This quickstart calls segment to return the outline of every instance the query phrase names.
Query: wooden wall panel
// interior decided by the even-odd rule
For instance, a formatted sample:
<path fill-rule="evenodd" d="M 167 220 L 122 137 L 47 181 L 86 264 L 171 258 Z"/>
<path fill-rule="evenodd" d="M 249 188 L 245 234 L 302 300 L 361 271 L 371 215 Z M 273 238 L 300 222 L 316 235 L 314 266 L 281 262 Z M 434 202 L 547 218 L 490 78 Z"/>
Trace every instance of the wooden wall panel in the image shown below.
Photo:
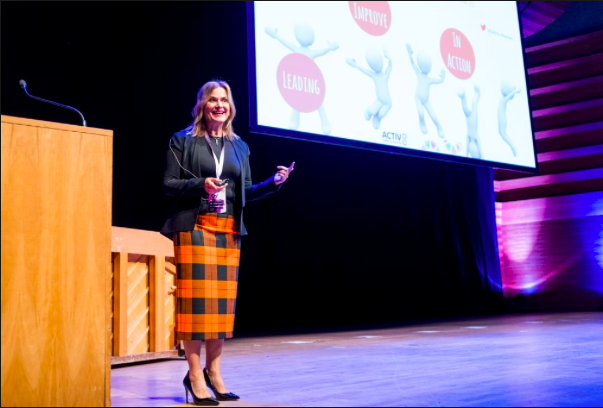
<path fill-rule="evenodd" d="M 114 305 L 115 297 L 114 289 L 115 283 L 115 277 L 114 272 L 112 267 L 110 273 L 111 279 L 108 298 L 109 296 L 110 308 L 109 312 L 110 318 L 110 332 L 109 336 L 110 348 L 110 356 L 113 356 L 115 352 L 114 342 L 115 340 L 114 335 L 114 331 L 113 329 L 115 325 L 115 303 Z"/>
<path fill-rule="evenodd" d="M 500 203 L 502 217 L 500 221 L 499 236 L 503 244 L 500 248 L 505 297 L 513 298 L 520 294 L 533 299 L 530 306 L 536 310 L 595 310 L 603 304 L 603 264 L 601 252 L 603 245 L 601 234 L 603 227 L 603 191 L 579 195 L 547 198 L 509 203 Z"/>
<path fill-rule="evenodd" d="M 127 354 L 129 355 L 145 353 L 150 351 L 150 305 L 149 290 L 150 292 L 149 259 L 147 256 L 142 256 L 130 255 L 128 266 L 128 316 L 127 320 L 128 334 L 128 341 Z"/>
<path fill-rule="evenodd" d="M 518 311 L 597 310 L 603 307 L 603 124 L 603 90 L 601 79 L 603 73 L 602 32 L 564 40 L 526 50 L 530 64 L 529 76 L 532 86 L 547 86 L 531 93 L 538 105 L 546 108 L 532 112 L 536 130 L 548 129 L 536 133 L 538 159 L 542 175 L 536 176 L 514 172 L 496 172 L 495 190 L 497 201 L 496 209 L 501 266 L 505 296 L 508 304 Z"/>
<path fill-rule="evenodd" d="M 554 22 L 562 15 L 570 5 L 572 1 L 520 1 L 519 6 L 522 23 L 522 30 L 523 37 L 528 37 L 540 31 Z"/>
<path fill-rule="evenodd" d="M 112 227 L 112 244 L 114 277 L 114 325 L 112 329 L 114 333 L 114 345 L 112 359 L 113 365 L 175 357 L 175 284 L 176 286 L 173 244 L 170 240 L 156 232 Z M 127 271 L 124 276 L 122 270 Z"/>
<path fill-rule="evenodd" d="M 175 273 L 176 269 L 173 258 L 166 258 L 166 264 L 165 285 L 166 290 L 165 305 L 165 316 L 166 332 L 165 334 L 166 350 L 171 350 L 176 346 L 175 331 L 176 319 L 175 321 L 176 305 L 176 295 L 175 291 L 176 283 L 176 277 Z"/>
<path fill-rule="evenodd" d="M 165 299 L 166 295 L 165 280 L 166 269 L 165 266 L 165 256 L 157 255 L 151 257 L 149 266 L 150 272 L 150 340 L 151 344 L 150 348 L 152 352 L 162 352 L 166 351 L 165 344 Z"/>
<path fill-rule="evenodd" d="M 113 351 L 112 356 L 124 356 L 128 354 L 128 290 L 128 254 L 125 252 L 113 253 L 113 300 L 113 331 Z"/>
<path fill-rule="evenodd" d="M 112 171 L 112 133 L 108 131 L 2 116 L 1 133 L 1 237 L 2 259 L 1 271 L 2 333 L 2 406 L 104 406 L 109 402 L 108 331 L 109 322 L 107 295 L 109 286 Z"/>

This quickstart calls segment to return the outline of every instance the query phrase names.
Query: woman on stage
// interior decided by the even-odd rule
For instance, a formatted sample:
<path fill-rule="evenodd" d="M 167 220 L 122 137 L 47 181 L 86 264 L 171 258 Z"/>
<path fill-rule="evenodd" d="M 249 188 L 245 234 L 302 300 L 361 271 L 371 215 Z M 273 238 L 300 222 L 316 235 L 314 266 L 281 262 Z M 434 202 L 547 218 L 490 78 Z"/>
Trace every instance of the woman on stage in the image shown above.
<path fill-rule="evenodd" d="M 252 185 L 249 162 L 250 148 L 233 130 L 232 125 L 236 112 L 229 84 L 221 81 L 213 81 L 205 84 L 199 91 L 193 112 L 194 122 L 185 130 L 177 133 L 170 139 L 170 148 L 167 153 L 163 182 L 164 193 L 174 197 L 172 216 L 166 221 L 161 233 L 173 239 L 177 272 L 177 294 L 176 339 L 183 342 L 189 367 L 189 371 L 183 381 L 187 396 L 192 393 L 194 405 L 219 405 L 219 401 L 236 401 L 240 397 L 228 392 L 222 377 L 220 366 L 224 340 L 233 338 L 241 241 L 241 236 L 247 235 L 243 220 L 243 210 L 247 202 L 265 198 L 278 191 L 293 169 L 295 162 L 288 168 L 279 165 L 277 174 L 260 184 Z M 200 361 L 202 341 L 206 342 L 206 365 L 203 369 Z M 207 387 L 212 390 L 217 399 L 212 399 Z"/>

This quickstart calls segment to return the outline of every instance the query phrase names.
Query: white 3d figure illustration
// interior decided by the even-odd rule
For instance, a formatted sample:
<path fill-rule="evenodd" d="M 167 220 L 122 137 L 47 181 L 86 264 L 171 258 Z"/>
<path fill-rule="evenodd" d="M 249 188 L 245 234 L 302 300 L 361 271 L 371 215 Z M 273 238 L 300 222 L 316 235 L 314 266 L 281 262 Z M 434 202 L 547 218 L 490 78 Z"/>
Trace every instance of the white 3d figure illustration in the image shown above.
<path fill-rule="evenodd" d="M 431 78 L 427 75 L 431 72 L 431 58 L 423 52 L 419 52 L 417 56 L 417 64 L 415 64 L 413 57 L 413 51 L 411 46 L 407 43 L 407 48 L 410 58 L 411 64 L 418 78 L 418 84 L 415 96 L 420 122 L 420 128 L 423 134 L 427 134 L 427 127 L 426 127 L 424 110 L 426 110 L 437 128 L 439 137 L 443 139 L 445 137 L 443 129 L 437 118 L 429 100 L 430 94 L 430 89 L 431 85 L 443 83 L 445 78 L 445 70 L 442 68 L 439 79 Z"/>
<path fill-rule="evenodd" d="M 300 45 L 296 45 L 285 40 L 278 36 L 278 29 L 269 27 L 265 27 L 265 32 L 271 37 L 276 39 L 293 52 L 302 54 L 313 60 L 339 48 L 339 43 L 328 41 L 328 48 L 317 50 L 312 50 L 308 47 L 314 43 L 315 36 L 313 28 L 307 24 L 303 23 L 296 23 L 294 29 L 295 37 Z M 331 126 L 325 111 L 324 106 L 320 106 L 318 111 L 321 121 L 323 133 L 327 135 L 331 133 Z M 290 121 L 289 128 L 295 130 L 299 128 L 300 112 L 294 109 Z"/>
<path fill-rule="evenodd" d="M 372 78 L 375 84 L 377 98 L 365 111 L 365 118 L 367 121 L 373 119 L 373 126 L 376 130 L 380 127 L 381 121 L 387 114 L 390 110 L 392 106 L 392 101 L 388 87 L 388 83 L 392 69 L 392 61 L 389 52 L 385 48 L 382 53 L 389 61 L 387 69 L 383 73 L 383 59 L 380 51 L 376 49 L 369 49 L 366 53 L 366 59 L 368 64 L 372 71 L 359 66 L 355 59 L 349 58 L 346 61 L 349 65 L 359 70 L 363 73 Z"/>
<path fill-rule="evenodd" d="M 517 156 L 517 152 L 515 146 L 510 138 L 507 133 L 507 105 L 510 100 L 514 98 L 515 95 L 522 91 L 518 88 L 514 87 L 507 81 L 503 80 L 501 84 L 501 88 L 502 98 L 499 104 L 498 109 L 498 119 L 499 133 L 505 142 L 510 146 L 515 157 Z"/>
<path fill-rule="evenodd" d="M 480 159 L 483 158 L 481 144 L 478 133 L 478 105 L 480 98 L 480 88 L 476 85 L 474 88 L 474 96 L 471 111 L 467 104 L 466 97 L 464 89 L 460 88 L 457 95 L 461 98 L 462 108 L 467 120 L 467 153 L 468 157 L 476 158 Z"/>

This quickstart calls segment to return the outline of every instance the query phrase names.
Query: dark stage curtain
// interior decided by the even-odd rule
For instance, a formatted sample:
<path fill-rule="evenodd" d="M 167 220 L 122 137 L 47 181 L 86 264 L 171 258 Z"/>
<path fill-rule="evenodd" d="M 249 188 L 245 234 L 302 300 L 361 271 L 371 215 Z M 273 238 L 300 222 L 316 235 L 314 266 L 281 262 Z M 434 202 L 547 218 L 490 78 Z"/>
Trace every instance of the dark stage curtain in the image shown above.
<path fill-rule="evenodd" d="M 247 209 L 247 220 L 251 236 L 243 242 L 238 328 L 241 332 L 281 328 L 310 327 L 314 328 L 379 323 L 391 323 L 411 320 L 499 313 L 503 305 L 500 267 L 498 255 L 492 170 L 488 169 L 364 151 L 275 139 L 251 144 L 262 153 L 252 158 L 256 163 L 278 157 L 287 157 L 297 160 L 296 172 L 280 194 L 269 202 L 253 204 Z"/>

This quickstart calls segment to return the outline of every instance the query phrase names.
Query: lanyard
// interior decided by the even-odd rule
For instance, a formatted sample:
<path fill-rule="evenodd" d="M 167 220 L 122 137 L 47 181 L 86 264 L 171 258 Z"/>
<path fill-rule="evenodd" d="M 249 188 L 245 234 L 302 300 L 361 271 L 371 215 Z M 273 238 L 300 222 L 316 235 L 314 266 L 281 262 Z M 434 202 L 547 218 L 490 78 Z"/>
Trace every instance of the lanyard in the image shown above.
<path fill-rule="evenodd" d="M 208 143 L 216 164 L 216 178 L 221 179 L 221 177 L 223 170 L 224 165 L 225 149 L 225 141 L 223 140 L 220 159 L 218 160 L 213 148 L 211 146 L 211 142 L 210 138 L 206 133 L 205 138 Z"/>

